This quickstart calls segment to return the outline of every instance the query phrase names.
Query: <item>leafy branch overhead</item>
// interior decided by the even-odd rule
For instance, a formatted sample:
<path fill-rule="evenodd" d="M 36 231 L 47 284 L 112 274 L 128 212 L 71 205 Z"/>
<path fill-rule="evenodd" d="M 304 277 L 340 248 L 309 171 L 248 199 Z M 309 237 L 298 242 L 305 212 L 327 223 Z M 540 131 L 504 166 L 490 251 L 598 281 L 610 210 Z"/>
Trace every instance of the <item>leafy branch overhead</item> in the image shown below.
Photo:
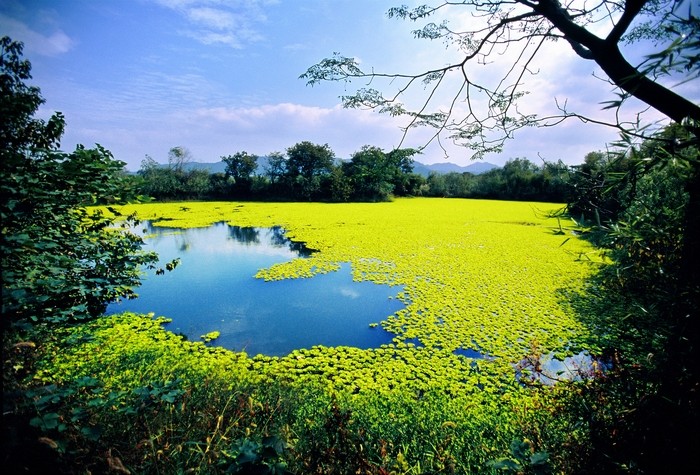
<path fill-rule="evenodd" d="M 633 136 L 646 137 L 638 116 L 632 121 L 622 119 L 621 108 L 633 96 L 678 123 L 683 123 L 697 137 L 700 107 L 661 82 L 665 75 L 682 82 L 697 78 L 700 71 L 700 23 L 690 2 L 683 0 L 644 0 L 581 2 L 550 0 L 468 0 L 443 2 L 411 8 L 404 6 L 390 8 L 388 17 L 425 23 L 413 32 L 415 38 L 442 42 L 449 48 L 457 51 L 458 57 L 452 62 L 416 73 L 384 72 L 364 69 L 357 59 L 337 53 L 310 67 L 301 77 L 311 86 L 326 81 L 364 80 L 367 84 L 352 94 L 341 97 L 344 107 L 365 108 L 391 115 L 408 117 L 403 137 L 413 128 L 426 126 L 435 129 L 431 141 L 447 138 L 474 151 L 476 158 L 490 152 L 500 152 L 505 142 L 519 129 L 531 126 L 552 126 L 570 118 L 607 125 Z M 607 80 L 614 88 L 615 99 L 602 103 L 605 109 L 615 109 L 614 120 L 592 118 L 568 109 L 567 103 L 556 103 L 558 113 L 548 116 L 540 116 L 522 111 L 518 106 L 521 98 L 528 94 L 525 84 L 527 78 L 538 73 L 534 68 L 536 58 L 545 54 L 544 44 L 565 41 L 580 58 L 596 63 L 607 76 Z M 621 51 L 621 46 L 643 42 L 646 48 L 656 48 L 638 64 L 631 63 Z M 493 82 L 480 80 L 478 74 L 489 62 L 505 62 L 504 72 Z M 462 31 L 450 26 L 450 22 L 438 17 L 453 17 L 466 11 L 470 14 L 469 29 Z M 408 105 L 417 93 L 420 98 L 413 107 Z"/>

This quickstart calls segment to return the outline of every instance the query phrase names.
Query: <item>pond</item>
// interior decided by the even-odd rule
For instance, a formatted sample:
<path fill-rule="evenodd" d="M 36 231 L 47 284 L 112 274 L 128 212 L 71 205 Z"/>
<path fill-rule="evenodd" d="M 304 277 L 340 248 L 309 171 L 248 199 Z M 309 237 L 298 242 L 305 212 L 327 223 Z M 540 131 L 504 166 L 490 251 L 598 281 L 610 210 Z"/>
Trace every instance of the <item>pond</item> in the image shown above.
<path fill-rule="evenodd" d="M 173 271 L 160 276 L 149 270 L 138 290 L 139 298 L 112 304 L 107 309 L 108 314 L 128 311 L 140 313 L 153 313 L 173 319 L 166 329 L 186 335 L 189 340 L 196 341 L 206 333 L 217 331 L 221 334 L 212 344 L 254 355 L 284 356 L 295 349 L 308 348 L 316 345 L 373 348 L 391 342 L 393 335 L 372 323 L 378 323 L 404 306 L 400 300 L 393 298 L 403 289 L 369 282 L 353 282 L 349 264 L 342 264 L 339 271 L 308 278 L 266 282 L 254 277 L 259 269 L 294 259 L 308 257 L 313 251 L 298 243 L 286 239 L 282 228 L 243 228 L 222 223 L 207 228 L 183 229 L 156 227 L 147 222 L 142 224 L 148 236 L 144 249 L 157 251 L 162 264 L 180 257 L 180 265 Z"/>

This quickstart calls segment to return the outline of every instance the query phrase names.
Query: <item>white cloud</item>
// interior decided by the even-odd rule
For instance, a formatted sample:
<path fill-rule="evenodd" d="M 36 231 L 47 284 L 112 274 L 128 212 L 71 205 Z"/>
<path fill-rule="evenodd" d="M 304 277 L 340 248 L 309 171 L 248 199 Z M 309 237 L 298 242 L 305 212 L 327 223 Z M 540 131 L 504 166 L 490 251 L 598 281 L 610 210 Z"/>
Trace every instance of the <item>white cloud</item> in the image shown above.
<path fill-rule="evenodd" d="M 69 52 L 75 45 L 75 41 L 69 37 L 66 33 L 59 29 L 48 35 L 39 32 L 32 29 L 26 24 L 5 15 L 0 14 L 0 30 L 6 35 L 17 41 L 22 41 L 25 45 L 25 55 L 28 53 L 33 53 L 45 56 L 56 56 Z"/>
<path fill-rule="evenodd" d="M 337 113 L 341 108 L 337 107 L 332 109 L 288 103 L 274 104 L 248 108 L 232 108 L 220 107 L 199 109 L 196 112 L 199 117 L 213 119 L 220 122 L 228 122 L 242 125 L 247 128 L 260 126 L 264 123 L 275 122 L 288 122 L 293 121 L 297 124 L 302 124 L 305 128 L 317 126 L 321 120 L 328 118 L 333 113 Z"/>
<path fill-rule="evenodd" d="M 205 45 L 220 44 L 236 49 L 241 49 L 250 43 L 260 41 L 264 38 L 260 28 L 267 20 L 263 7 L 277 2 L 262 0 L 250 0 L 242 2 L 229 2 L 213 0 L 155 0 L 158 4 L 176 11 L 187 20 L 188 26 L 180 30 L 183 35 L 196 40 Z"/>
<path fill-rule="evenodd" d="M 159 115 L 132 112 L 128 129 L 101 119 L 82 114 L 68 117 L 71 124 L 64 139 L 64 148 L 71 149 L 79 142 L 90 146 L 97 141 L 114 153 L 115 157 L 126 162 L 130 170 L 137 170 L 144 155 L 148 154 L 162 161 L 170 148 L 177 145 L 187 146 L 196 161 L 219 161 L 221 156 L 241 151 L 263 155 L 276 151 L 282 152 L 297 143 L 306 140 L 320 144 L 328 143 L 338 157 L 346 158 L 368 143 L 388 150 L 400 144 L 402 134 L 395 119 L 366 111 L 344 109 L 338 106 L 331 108 L 309 106 L 293 103 L 280 103 L 248 107 L 182 107 L 168 111 L 162 109 Z M 125 103 L 108 116 L 129 115 Z M 402 146 L 419 146 L 420 142 Z M 416 141 L 425 139 L 416 135 Z"/>
<path fill-rule="evenodd" d="M 222 9 L 217 9 L 209 7 L 202 7 L 200 8 L 192 8 L 187 11 L 187 15 L 191 20 L 204 26 L 220 30 L 235 28 L 238 22 L 233 14 Z"/>
<path fill-rule="evenodd" d="M 401 134 L 397 120 L 366 111 L 344 109 L 339 106 L 327 108 L 290 103 L 261 105 L 254 107 L 224 107 L 198 108 L 189 120 L 193 129 L 199 128 L 207 130 L 209 135 L 219 136 L 230 142 L 241 144 L 242 148 L 253 153 L 264 154 L 278 150 L 283 150 L 302 140 L 309 140 L 316 143 L 328 143 L 338 156 L 347 157 L 368 143 L 389 149 L 399 144 Z"/>

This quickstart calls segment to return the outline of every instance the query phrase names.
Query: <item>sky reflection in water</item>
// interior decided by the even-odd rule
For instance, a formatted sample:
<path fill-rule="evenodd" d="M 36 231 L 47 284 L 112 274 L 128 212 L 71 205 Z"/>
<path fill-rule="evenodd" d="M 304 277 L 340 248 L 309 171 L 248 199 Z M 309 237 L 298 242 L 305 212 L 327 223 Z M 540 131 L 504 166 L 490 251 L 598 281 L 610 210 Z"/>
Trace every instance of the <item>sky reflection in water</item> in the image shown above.
<path fill-rule="evenodd" d="M 173 319 L 166 329 L 185 335 L 194 342 L 206 333 L 217 330 L 222 334 L 213 344 L 237 351 L 275 356 L 285 355 L 295 349 L 309 348 L 315 345 L 372 348 L 391 342 L 392 335 L 380 327 L 370 328 L 368 324 L 379 322 L 404 306 L 400 301 L 392 298 L 403 289 L 369 282 L 353 282 L 349 264 L 343 264 L 340 271 L 308 278 L 268 282 L 253 277 L 259 269 L 312 253 L 301 244 L 286 240 L 282 228 L 243 228 L 220 223 L 208 228 L 186 229 L 158 228 L 145 223 L 144 227 L 151 236 L 146 241 L 146 249 L 158 252 L 162 265 L 178 256 L 182 263 L 172 272 L 159 276 L 150 271 L 137 291 L 140 298 L 110 305 L 107 313 L 126 311 L 141 313 L 152 312 Z"/>

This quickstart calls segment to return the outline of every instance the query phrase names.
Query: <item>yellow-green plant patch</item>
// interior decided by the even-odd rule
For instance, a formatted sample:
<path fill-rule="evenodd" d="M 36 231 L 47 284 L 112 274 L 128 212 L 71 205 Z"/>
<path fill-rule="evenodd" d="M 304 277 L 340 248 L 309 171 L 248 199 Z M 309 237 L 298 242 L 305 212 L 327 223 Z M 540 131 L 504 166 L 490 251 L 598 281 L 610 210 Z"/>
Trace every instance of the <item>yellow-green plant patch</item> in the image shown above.
<path fill-rule="evenodd" d="M 577 349 L 587 336 L 585 327 L 577 321 L 562 295 L 579 289 L 585 277 L 593 270 L 589 256 L 594 255 L 593 247 L 570 232 L 563 236 L 561 220 L 548 217 L 562 206 L 556 204 L 452 199 L 402 199 L 389 203 L 328 204 L 324 203 L 185 203 L 143 204 L 124 207 L 121 211 L 166 227 L 205 227 L 221 221 L 238 226 L 283 226 L 288 237 L 318 251 L 309 258 L 300 258 L 259 271 L 256 277 L 267 280 L 310 278 L 317 274 L 336 271 L 341 263 L 350 262 L 354 280 L 404 286 L 397 296 L 407 306 L 377 323 L 394 335 L 394 343 L 374 350 L 317 347 L 298 350 L 283 358 L 257 357 L 249 361 L 251 374 L 260 377 L 299 382 L 321 381 L 331 392 L 353 394 L 399 392 L 413 394 L 433 390 L 479 399 L 506 389 L 514 390 L 514 364 L 533 351 L 568 353 Z M 476 360 L 456 355 L 455 350 L 475 350 L 485 357 Z"/>
<path fill-rule="evenodd" d="M 408 306 L 380 323 L 396 336 L 396 341 L 411 340 L 429 348 L 442 350 L 475 349 L 489 356 L 515 361 L 527 353 L 534 342 L 547 350 L 561 351 L 580 340 L 586 331 L 562 302 L 561 291 L 578 287 L 591 268 L 581 256 L 589 256 L 593 251 L 590 245 L 572 234 L 562 236 L 560 220 L 546 217 L 561 206 L 555 204 L 477 200 L 437 199 L 401 199 L 391 203 L 362 204 L 288 203 L 176 203 L 136 205 L 124 208 L 123 213 L 136 212 L 141 219 L 153 221 L 155 225 L 190 227 L 206 226 L 223 221 L 239 226 L 284 226 L 288 237 L 319 251 L 307 259 L 300 258 L 259 271 L 258 277 L 268 280 L 304 277 L 337 270 L 341 262 L 350 262 L 354 279 L 405 286 L 399 297 Z"/>

